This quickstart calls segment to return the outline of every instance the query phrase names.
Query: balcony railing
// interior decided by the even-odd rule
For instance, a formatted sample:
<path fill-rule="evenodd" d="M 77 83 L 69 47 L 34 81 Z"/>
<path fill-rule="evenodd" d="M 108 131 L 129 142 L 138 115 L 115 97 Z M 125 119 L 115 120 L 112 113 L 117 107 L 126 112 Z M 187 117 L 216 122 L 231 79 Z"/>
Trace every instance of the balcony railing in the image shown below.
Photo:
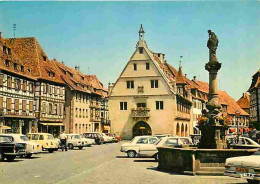
<path fill-rule="evenodd" d="M 132 118 L 149 118 L 150 116 L 150 110 L 148 109 L 132 109 Z"/>
<path fill-rule="evenodd" d="M 109 119 L 101 118 L 101 123 L 105 125 L 110 125 L 110 120 Z"/>

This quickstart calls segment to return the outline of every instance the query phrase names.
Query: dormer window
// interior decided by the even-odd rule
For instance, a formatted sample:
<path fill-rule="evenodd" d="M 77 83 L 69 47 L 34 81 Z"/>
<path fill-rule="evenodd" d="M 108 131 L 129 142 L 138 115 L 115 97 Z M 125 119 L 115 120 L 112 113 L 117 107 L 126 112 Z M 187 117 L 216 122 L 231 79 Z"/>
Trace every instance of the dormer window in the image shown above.
<path fill-rule="evenodd" d="M 11 49 L 9 47 L 7 50 L 7 54 L 10 55 L 11 55 Z"/>
<path fill-rule="evenodd" d="M 51 76 L 51 72 L 48 72 L 48 76 L 50 77 Z"/>
<path fill-rule="evenodd" d="M 84 80 L 84 77 L 82 77 L 82 80 Z"/>
<path fill-rule="evenodd" d="M 13 63 L 13 66 L 16 71 L 17 69 L 17 63 Z"/>
<path fill-rule="evenodd" d="M 21 72 L 24 72 L 24 66 L 21 66 Z"/>
<path fill-rule="evenodd" d="M 10 61 L 8 60 L 7 61 L 6 59 L 5 64 L 8 68 L 10 64 Z"/>
<path fill-rule="evenodd" d="M 6 53 L 7 53 L 7 47 L 5 46 L 3 46 L 3 52 Z"/>
<path fill-rule="evenodd" d="M 45 56 L 43 56 L 43 60 L 46 61 L 47 59 L 47 57 Z"/>
<path fill-rule="evenodd" d="M 139 47 L 139 53 L 142 54 L 143 54 L 143 47 Z"/>

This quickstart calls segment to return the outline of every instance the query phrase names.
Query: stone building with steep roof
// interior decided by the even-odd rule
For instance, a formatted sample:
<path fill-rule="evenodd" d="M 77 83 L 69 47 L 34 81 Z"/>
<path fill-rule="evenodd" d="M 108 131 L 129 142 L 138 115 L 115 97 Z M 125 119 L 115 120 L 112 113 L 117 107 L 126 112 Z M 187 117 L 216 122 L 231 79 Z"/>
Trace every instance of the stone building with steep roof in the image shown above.
<path fill-rule="evenodd" d="M 251 85 L 248 91 L 250 94 L 250 121 L 259 131 L 260 129 L 260 70 L 259 70 L 253 75 Z"/>
<path fill-rule="evenodd" d="M 14 51 L 10 46 L 10 43 L 6 43 L 0 34 L 0 133 L 8 132 L 17 133 L 22 133 L 24 134 L 37 131 L 37 125 L 35 119 L 35 115 L 36 103 L 34 94 L 35 90 L 35 85 L 37 78 L 33 76 L 34 70 L 29 66 L 23 63 L 23 61 L 18 57 Z M 15 41 L 14 39 L 9 41 L 12 43 Z"/>
<path fill-rule="evenodd" d="M 53 62 L 49 60 L 48 56 L 44 51 L 35 37 L 29 37 L 25 38 L 12 38 L 4 39 L 4 41 L 18 57 L 24 65 L 29 66 L 33 76 L 38 79 L 35 83 L 35 115 L 38 121 L 38 132 L 47 132 L 52 133 L 56 138 L 64 128 L 64 122 L 63 124 L 64 115 L 65 93 L 65 84 L 61 77 L 56 73 L 56 69 Z"/>
<path fill-rule="evenodd" d="M 184 82 L 181 67 L 178 71 L 167 63 L 164 58 L 164 54 L 152 52 L 148 47 L 144 38 L 144 31 L 141 25 L 139 33 L 139 40 L 137 44 L 136 49 L 115 83 L 111 89 L 110 87 L 109 104 L 109 110 L 111 122 L 111 132 L 121 136 L 125 139 L 129 139 L 136 135 L 153 134 L 169 134 L 183 136 L 187 136 L 193 133 L 193 130 L 191 122 L 191 111 L 192 101 L 190 91 L 186 87 L 186 83 Z"/>

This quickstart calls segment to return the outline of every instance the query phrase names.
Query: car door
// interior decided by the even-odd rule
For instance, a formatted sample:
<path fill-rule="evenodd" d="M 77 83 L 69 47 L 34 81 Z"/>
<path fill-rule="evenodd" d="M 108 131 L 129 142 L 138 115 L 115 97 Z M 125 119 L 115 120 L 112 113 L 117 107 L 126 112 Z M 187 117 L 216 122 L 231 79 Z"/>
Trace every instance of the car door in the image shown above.
<path fill-rule="evenodd" d="M 157 151 L 156 146 L 153 144 L 151 143 L 156 142 L 157 138 L 156 140 L 149 138 L 141 138 L 137 141 L 137 145 L 139 145 L 139 155 L 141 156 L 150 157 L 154 155 Z"/>

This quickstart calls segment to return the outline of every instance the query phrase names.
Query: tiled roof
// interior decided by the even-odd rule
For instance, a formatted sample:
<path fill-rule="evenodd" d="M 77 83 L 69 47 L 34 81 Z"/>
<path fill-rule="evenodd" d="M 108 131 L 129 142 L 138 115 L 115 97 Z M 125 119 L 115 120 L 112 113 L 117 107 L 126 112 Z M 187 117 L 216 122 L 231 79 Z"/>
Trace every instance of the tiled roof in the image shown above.
<path fill-rule="evenodd" d="M 73 69 L 69 67 L 64 64 L 59 62 L 55 59 L 52 60 L 52 61 L 54 64 L 56 68 L 56 69 L 63 80 L 69 87 L 75 90 L 80 91 L 86 93 L 91 93 L 87 86 L 89 86 L 87 80 L 81 72 L 75 69 Z M 83 79 L 82 77 L 83 75 Z"/>
<path fill-rule="evenodd" d="M 184 76 L 183 75 L 182 68 L 180 65 L 176 79 L 176 83 L 179 84 L 187 84 Z"/>
<path fill-rule="evenodd" d="M 207 82 L 201 81 L 195 80 L 197 81 L 192 80 L 194 83 L 198 85 L 198 90 L 208 94 L 209 92 L 209 84 Z"/>
<path fill-rule="evenodd" d="M 233 98 L 228 95 L 225 91 L 218 91 L 219 97 L 219 103 L 222 104 L 227 104 L 227 110 L 228 114 L 236 115 L 235 114 L 236 110 L 239 110 L 241 114 L 241 115 L 245 116 L 249 116 L 249 114 L 242 109 L 236 102 Z"/>
<path fill-rule="evenodd" d="M 260 87 L 260 68 L 253 76 L 251 85 L 248 91 L 249 91 L 255 88 Z"/>
<path fill-rule="evenodd" d="M 237 102 L 238 105 L 243 109 L 249 109 L 250 107 L 250 97 L 249 93 L 243 93 L 243 95 Z"/>
<path fill-rule="evenodd" d="M 15 53 L 11 50 L 11 54 L 8 54 L 3 51 L 3 49 L 0 49 L 0 70 L 3 70 L 8 72 L 13 73 L 16 75 L 17 75 L 28 78 L 29 79 L 36 80 L 36 78 L 31 74 L 35 71 L 31 71 L 29 67 L 19 60 L 19 59 Z M 4 46 L 8 48 L 8 45 L 5 44 L 2 38 L 0 38 L 0 46 L 2 47 Z M 6 60 L 10 61 L 9 62 L 9 66 L 6 65 Z"/>
<path fill-rule="evenodd" d="M 26 38 L 14 38 L 16 39 L 11 38 L 3 39 L 4 43 L 10 47 L 24 65 L 29 66 L 33 72 L 32 73 L 34 77 L 45 80 L 61 84 L 64 84 L 63 80 L 61 79 L 60 75 L 56 75 L 54 63 L 49 60 L 48 57 L 38 42 L 35 37 L 30 37 Z"/>

